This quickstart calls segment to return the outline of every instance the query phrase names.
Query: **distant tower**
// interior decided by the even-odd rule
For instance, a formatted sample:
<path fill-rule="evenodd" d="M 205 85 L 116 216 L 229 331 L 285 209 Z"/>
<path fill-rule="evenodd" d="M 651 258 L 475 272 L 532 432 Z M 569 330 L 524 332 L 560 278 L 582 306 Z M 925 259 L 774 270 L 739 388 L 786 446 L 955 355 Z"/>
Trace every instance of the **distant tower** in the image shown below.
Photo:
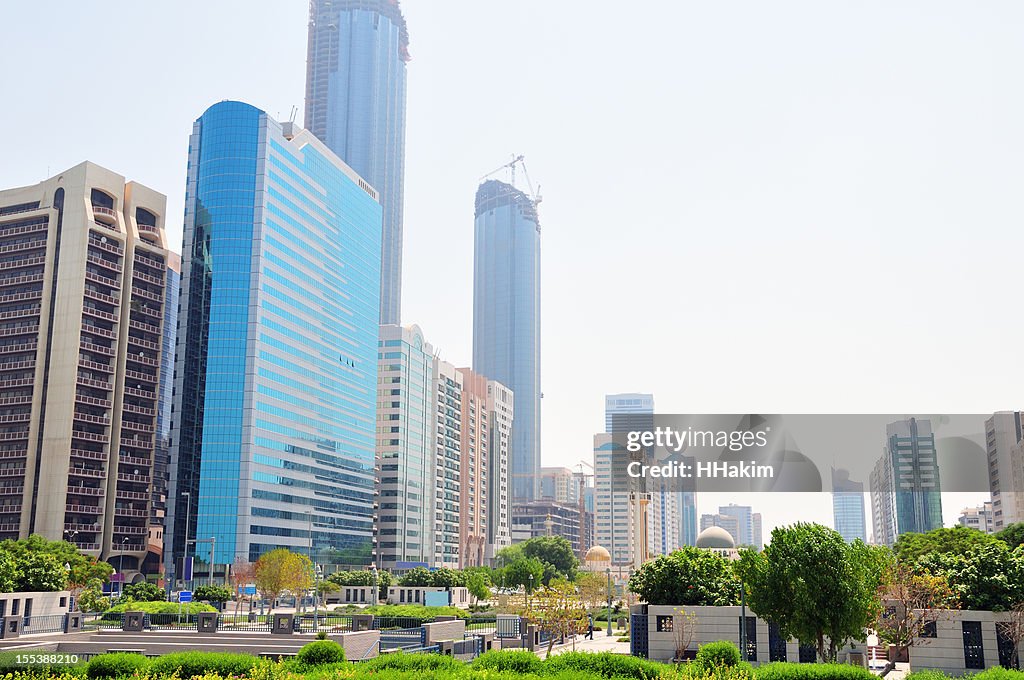
<path fill-rule="evenodd" d="M 404 170 L 406 92 L 406 64 L 409 60 L 407 27 L 397 0 L 312 0 L 310 6 L 305 113 L 305 127 L 377 190 L 383 210 L 383 227 L 380 300 L 380 324 L 400 324 L 403 224 Z"/>
<path fill-rule="evenodd" d="M 832 468 L 832 490 L 834 526 L 847 542 L 851 542 L 857 539 L 866 542 L 866 525 L 864 495 L 864 484 L 850 479 L 848 470 Z"/>
<path fill-rule="evenodd" d="M 874 530 L 874 542 L 891 546 L 899 535 L 908 532 L 923 533 L 943 526 L 941 500 L 941 488 L 935 440 L 930 421 L 912 418 L 887 424 L 887 444 L 884 454 L 876 463 L 870 477 L 870 489 L 872 501 Z"/>
<path fill-rule="evenodd" d="M 541 422 L 540 357 L 540 228 L 535 201 L 514 186 L 495 180 L 487 180 L 480 185 L 476 194 L 475 215 L 473 350 L 473 370 L 508 387 L 514 394 L 514 418 L 510 461 L 513 499 L 533 500 L 539 497 Z"/>

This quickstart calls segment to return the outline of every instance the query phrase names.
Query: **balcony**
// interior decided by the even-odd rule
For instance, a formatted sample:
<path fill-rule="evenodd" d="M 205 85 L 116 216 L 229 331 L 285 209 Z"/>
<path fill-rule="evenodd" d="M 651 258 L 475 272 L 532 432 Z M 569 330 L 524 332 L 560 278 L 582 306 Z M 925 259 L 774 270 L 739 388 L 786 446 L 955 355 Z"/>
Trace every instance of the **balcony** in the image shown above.
<path fill-rule="evenodd" d="M 67 486 L 67 494 L 70 495 L 86 496 L 101 497 L 105 495 L 104 489 L 98 487 L 76 486 Z"/>
<path fill-rule="evenodd" d="M 11 505 L 0 505 L 0 514 L 11 514 L 20 513 L 23 506 L 20 504 L 13 504 Z"/>
<path fill-rule="evenodd" d="M 23 449 L 13 450 L 0 451 L 0 459 L 6 459 L 25 458 L 27 455 L 27 450 Z"/>
<path fill-rule="evenodd" d="M 0 485 L 0 496 L 18 496 L 23 495 L 24 487 L 22 486 L 4 486 Z"/>
<path fill-rule="evenodd" d="M 140 232 L 156 234 L 159 235 L 160 231 L 158 227 L 154 225 L 139 223 L 138 226 Z"/>
<path fill-rule="evenodd" d="M 155 391 L 146 390 L 125 386 L 124 390 L 125 394 L 141 398 L 152 400 L 156 400 L 156 395 Z M 3 387 L 2 383 L 0 383 L 0 387 Z"/>
<path fill-rule="evenodd" d="M 0 354 L 11 354 L 23 352 L 35 351 L 38 346 L 38 341 L 31 341 L 33 342 L 14 344 L 0 345 Z"/>
<path fill-rule="evenodd" d="M 144 288 L 136 286 L 134 286 L 131 294 L 140 296 L 159 303 L 163 302 L 163 296 L 162 292 L 154 292 Z"/>
<path fill-rule="evenodd" d="M 38 335 L 39 326 L 35 324 L 23 324 L 0 329 L 0 337 L 6 337 L 24 335 Z"/>
<path fill-rule="evenodd" d="M 108 457 L 107 453 L 103 452 L 72 448 L 70 451 L 71 456 L 74 457 L 90 460 L 102 461 L 106 461 Z"/>
<path fill-rule="evenodd" d="M 0 236 L 4 237 L 22 234 L 44 232 L 48 231 L 49 226 L 48 221 L 39 222 L 10 228 L 4 228 L 0 229 Z"/>
<path fill-rule="evenodd" d="M 69 468 L 69 475 L 73 475 L 79 477 L 99 479 L 104 477 L 105 473 L 102 469 L 78 468 L 73 466 Z"/>
<path fill-rule="evenodd" d="M 30 360 L 5 362 L 0 364 L 0 371 L 23 370 L 30 369 L 34 369 L 36 362 L 34 358 Z"/>
<path fill-rule="evenodd" d="M 115 289 L 119 288 L 119 284 L 117 280 L 106 277 L 87 269 L 85 275 L 86 279 Z"/>
<path fill-rule="evenodd" d="M 158 382 L 158 376 L 154 374 L 152 375 L 132 370 L 125 369 L 125 377 L 155 384 Z"/>
<path fill-rule="evenodd" d="M 125 402 L 123 405 L 123 412 L 137 414 L 148 416 L 157 416 L 155 409 L 139 405 L 133 404 L 129 402 Z"/>
<path fill-rule="evenodd" d="M 0 424 L 27 422 L 31 419 L 31 412 L 24 412 L 26 413 L 21 413 L 5 415 L 0 416 Z"/>
<path fill-rule="evenodd" d="M 41 248 L 45 249 L 47 243 L 46 240 L 36 240 L 4 245 L 0 246 L 0 254 L 12 252 L 17 252 L 31 250 L 36 250 Z"/>
<path fill-rule="evenodd" d="M 84 323 L 82 327 L 82 332 L 88 334 L 114 340 L 118 340 L 118 335 L 115 331 L 91 324 Z"/>
<path fill-rule="evenodd" d="M 145 331 L 159 336 L 161 333 L 159 326 L 145 323 L 141 321 L 131 320 L 129 322 L 130 328 Z"/>
<path fill-rule="evenodd" d="M 35 290 L 5 295 L 0 295 L 0 304 L 30 300 L 36 300 L 42 298 L 42 290 Z"/>
<path fill-rule="evenodd" d="M 24 309 L 10 310 L 11 311 L 0 312 L 0 320 L 30 316 L 38 316 L 40 312 L 40 305 L 32 305 Z"/>
<path fill-rule="evenodd" d="M 153 308 L 144 304 L 134 304 L 138 301 L 133 297 L 133 305 L 131 311 L 133 316 L 139 312 L 149 318 L 156 319 L 158 323 L 163 320 L 163 314 L 162 310 Z"/>
<path fill-rule="evenodd" d="M 76 382 L 80 385 L 111 391 L 113 388 L 111 383 L 78 376 Z"/>
<path fill-rule="evenodd" d="M 116 492 L 116 498 L 124 500 L 133 500 L 148 501 L 152 494 L 148 492 L 136 492 L 119 489 Z"/>
<path fill-rule="evenodd" d="M 75 542 L 74 544 L 78 550 L 83 551 L 97 551 L 101 548 L 98 543 L 81 543 Z"/>
<path fill-rule="evenodd" d="M 84 295 L 89 298 L 96 300 L 115 307 L 120 304 L 119 298 L 115 297 L 87 288 L 84 291 Z"/>
<path fill-rule="evenodd" d="M 120 454 L 119 459 L 119 464 L 123 465 L 142 466 L 149 467 L 153 464 L 149 459 L 136 457 L 126 454 Z"/>
<path fill-rule="evenodd" d="M 147 527 L 143 527 L 122 525 L 114 525 L 114 534 L 146 535 L 148 532 Z"/>
<path fill-rule="evenodd" d="M 98 505 L 67 504 L 66 504 L 66 512 L 98 515 L 102 513 L 102 506 Z"/>
<path fill-rule="evenodd" d="M 121 273 L 122 269 L 122 265 L 115 261 L 108 260 L 90 253 L 87 256 L 87 261 L 115 272 Z"/>
<path fill-rule="evenodd" d="M 0 432 L 0 441 L 9 441 L 28 440 L 28 429 L 24 430 L 21 430 L 5 432 Z"/>
<path fill-rule="evenodd" d="M 44 275 L 42 272 L 37 274 L 33 274 L 18 276 L 10 276 L 0 278 L 0 287 L 15 285 L 19 285 L 31 283 L 35 283 L 43 281 Z"/>
<path fill-rule="evenodd" d="M 30 257 L 0 262 L 0 270 L 7 270 L 23 268 L 33 266 L 45 265 L 45 257 Z"/>
<path fill-rule="evenodd" d="M 120 320 L 118 316 L 110 312 L 107 312 L 84 304 L 83 309 L 83 313 L 102 319 L 114 322 L 119 322 Z"/>
<path fill-rule="evenodd" d="M 122 423 L 122 429 L 136 431 L 151 434 L 155 432 L 154 426 L 147 424 L 140 423 L 128 420 L 124 420 Z"/>
<path fill-rule="evenodd" d="M 128 361 L 154 367 L 160 367 L 160 362 L 155 358 L 149 357 L 136 353 L 129 353 L 126 357 Z"/>
<path fill-rule="evenodd" d="M 145 510 L 137 510 L 129 508 L 115 508 L 114 513 L 115 516 L 124 517 L 147 517 L 149 513 Z"/>
<path fill-rule="evenodd" d="M 95 220 L 101 224 L 112 225 L 117 223 L 117 213 L 113 209 L 97 205 L 93 205 L 92 208 Z"/>
<path fill-rule="evenodd" d="M 135 253 L 135 260 L 136 264 L 143 264 L 152 268 L 158 271 L 163 271 L 165 267 L 165 263 L 159 260 L 142 253 L 142 251 L 137 250 Z"/>
<path fill-rule="evenodd" d="M 117 352 L 112 348 L 90 343 L 84 340 L 80 340 L 80 348 L 83 350 L 94 353 L 113 357 Z"/>
<path fill-rule="evenodd" d="M 97 524 L 64 523 L 64 532 L 70 532 L 74 531 L 83 532 L 96 533 L 101 531 L 101 526 Z"/>
<path fill-rule="evenodd" d="M 110 422 L 109 416 L 98 416 L 75 411 L 72 418 L 76 421 L 89 423 L 104 426 L 108 426 Z"/>
<path fill-rule="evenodd" d="M 114 254 L 119 255 L 123 255 L 123 248 L 118 241 L 107 240 L 103 240 L 90 235 L 89 241 L 89 245 Z"/>
<path fill-rule="evenodd" d="M 124 473 L 118 473 L 117 478 L 120 481 L 144 484 L 149 484 L 151 481 L 151 477 L 144 475 L 140 475 Z"/>
<path fill-rule="evenodd" d="M 137 278 L 140 280 L 162 287 L 166 283 L 162 279 L 142 272 L 136 269 L 133 269 L 133 277 Z"/>
<path fill-rule="evenodd" d="M 155 351 L 160 351 L 160 347 L 157 343 L 133 336 L 129 335 L 128 341 L 130 345 L 134 345 Z"/>
<path fill-rule="evenodd" d="M 79 439 L 85 441 L 90 441 L 104 443 L 109 442 L 109 437 L 105 435 L 82 431 L 74 430 L 72 432 L 72 439 Z"/>
<path fill-rule="evenodd" d="M 34 397 L 30 394 L 27 395 L 23 395 L 0 398 L 0 406 L 21 405 L 30 404 Z"/>
<path fill-rule="evenodd" d="M 142 552 L 146 550 L 146 545 L 142 544 L 133 544 L 129 543 L 127 544 L 114 544 L 111 548 L 111 552 L 116 553 L 129 553 Z"/>
<path fill-rule="evenodd" d="M 7 477 L 23 477 L 25 473 L 26 469 L 23 465 L 22 467 L 4 468 L 0 468 L 0 478 Z"/>
<path fill-rule="evenodd" d="M 121 445 L 127 447 L 144 449 L 148 450 L 152 450 L 154 447 L 152 442 L 142 439 L 129 439 L 121 438 L 120 441 Z M 150 464 L 147 460 L 146 465 Z"/>

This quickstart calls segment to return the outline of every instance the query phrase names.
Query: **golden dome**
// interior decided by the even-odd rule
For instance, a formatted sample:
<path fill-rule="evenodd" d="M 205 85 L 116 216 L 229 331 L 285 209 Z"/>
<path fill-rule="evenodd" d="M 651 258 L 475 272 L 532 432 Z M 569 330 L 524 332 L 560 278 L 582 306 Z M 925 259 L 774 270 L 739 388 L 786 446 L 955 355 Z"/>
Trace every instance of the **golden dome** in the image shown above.
<path fill-rule="evenodd" d="M 611 562 L 611 556 L 608 550 L 601 546 L 597 545 L 590 548 L 586 553 L 584 559 L 585 562 Z"/>

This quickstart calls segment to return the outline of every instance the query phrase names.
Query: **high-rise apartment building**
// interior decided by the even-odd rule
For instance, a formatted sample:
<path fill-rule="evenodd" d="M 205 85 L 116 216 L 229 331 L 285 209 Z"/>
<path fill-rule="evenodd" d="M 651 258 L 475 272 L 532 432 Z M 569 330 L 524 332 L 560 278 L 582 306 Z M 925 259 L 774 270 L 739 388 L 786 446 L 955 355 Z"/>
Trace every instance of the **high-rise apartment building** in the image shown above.
<path fill-rule="evenodd" d="M 215 540 L 214 564 L 255 559 L 278 546 L 311 553 L 315 560 L 347 564 L 368 563 L 372 556 L 377 385 L 381 210 L 376 191 L 312 134 L 290 123 L 279 123 L 249 104 L 227 101 L 212 106 L 195 122 L 189 148 L 170 480 L 174 555 L 183 556 L 187 541 L 201 541 L 187 552 L 208 561 Z"/>
<path fill-rule="evenodd" d="M 744 544 L 739 540 L 744 534 L 740 525 L 740 517 L 735 514 L 702 514 L 700 518 L 700 529 L 702 532 L 706 529 L 713 526 L 719 527 L 728 532 L 737 546 L 750 544 Z"/>
<path fill-rule="evenodd" d="M 535 203 L 529 196 L 510 185 L 490 179 L 481 184 L 476 194 L 475 207 L 473 345 L 473 370 L 508 387 L 515 395 L 515 426 L 512 432 L 510 468 L 513 498 L 530 500 L 538 497 L 541 453 L 540 328 L 540 227 Z"/>
<path fill-rule="evenodd" d="M 969 508 L 965 508 L 961 511 L 958 521 L 959 525 L 975 529 L 987 533 L 994 533 L 993 502 L 985 502 L 980 506 Z"/>
<path fill-rule="evenodd" d="M 734 535 L 737 546 L 748 546 L 759 547 L 763 539 L 761 536 L 755 536 L 752 507 L 748 506 L 744 506 L 733 504 L 726 506 L 719 506 L 719 515 L 734 517 L 737 519 L 738 527 L 738 533 Z"/>
<path fill-rule="evenodd" d="M 594 435 L 594 542 L 608 550 L 613 565 L 630 565 L 634 563 L 635 550 L 642 540 L 637 535 L 635 520 L 638 504 L 634 502 L 628 484 L 613 478 L 613 457 L 623 455 L 620 443 L 616 443 L 611 434 L 604 433 Z"/>
<path fill-rule="evenodd" d="M 460 568 L 485 565 L 487 558 L 487 532 L 489 507 L 490 437 L 489 432 L 490 420 L 487 408 L 488 390 L 488 379 L 467 368 L 459 369 L 463 388 L 461 399 L 461 442 L 462 454 L 460 464 L 460 535 L 459 564 Z"/>
<path fill-rule="evenodd" d="M 992 517 L 994 530 L 999 531 L 1014 523 L 1024 522 L 1024 415 L 1020 412 L 998 412 L 986 421 L 986 441 L 989 469 L 989 483 L 992 502 Z"/>
<path fill-rule="evenodd" d="M 462 488 L 461 475 L 463 451 L 462 414 L 462 404 L 463 390 L 462 375 L 454 365 L 435 358 L 433 365 L 434 388 L 433 413 L 435 453 L 434 520 L 434 566 L 439 567 L 459 568 L 459 556 Z"/>
<path fill-rule="evenodd" d="M 434 351 L 418 326 L 381 325 L 379 339 L 377 422 L 378 505 L 377 534 L 379 555 L 378 566 L 390 570 L 407 566 L 399 563 L 434 565 L 434 505 L 436 467 L 434 423 L 432 418 L 434 393 L 433 378 Z"/>
<path fill-rule="evenodd" d="M 752 523 L 754 543 L 753 546 L 758 551 L 763 550 L 764 546 L 763 526 L 762 515 L 759 513 L 752 513 Z"/>
<path fill-rule="evenodd" d="M 832 495 L 834 526 L 847 542 L 851 542 L 855 540 L 867 541 L 864 493 L 864 484 L 850 479 L 848 470 L 832 468 Z"/>
<path fill-rule="evenodd" d="M 130 580 L 137 577 L 147 556 L 153 497 L 154 454 L 161 384 L 168 253 L 165 238 L 166 197 L 87 161 L 36 185 L 0 191 L 0 426 L 0 540 L 38 534 L 52 540 L 66 539 L 93 556 L 109 561 Z"/>
<path fill-rule="evenodd" d="M 869 480 L 873 515 L 873 542 L 891 546 L 900 534 L 911 532 L 923 533 L 942 526 L 941 487 L 935 440 L 929 420 L 912 418 L 887 425 L 885 451 L 874 467 Z"/>
<path fill-rule="evenodd" d="M 581 517 L 578 506 L 547 499 L 517 502 L 513 506 L 513 535 L 518 542 L 545 536 L 556 536 L 566 539 L 570 544 L 574 553 L 579 556 L 590 546 L 584 546 L 584 535 L 589 521 L 585 514 Z"/>
<path fill-rule="evenodd" d="M 383 211 L 383 232 L 380 261 L 380 324 L 400 324 L 403 226 L 404 174 L 406 112 L 406 65 L 409 60 L 407 26 L 397 0 L 312 0 L 310 4 L 305 111 L 305 126 L 350 167 L 377 190 Z"/>
<path fill-rule="evenodd" d="M 509 473 L 512 432 L 514 425 L 514 394 L 509 388 L 494 379 L 487 382 L 487 398 L 489 447 L 489 459 L 487 525 L 487 558 L 493 565 L 493 559 L 499 550 L 511 544 L 511 489 Z"/>
<path fill-rule="evenodd" d="M 622 393 L 618 394 L 605 395 L 605 431 L 610 433 L 615 432 L 626 432 L 632 430 L 653 430 L 654 402 L 653 394 L 643 393 Z"/>
<path fill-rule="evenodd" d="M 579 484 L 578 479 L 569 468 L 561 467 L 542 467 L 540 471 L 540 498 L 566 504 L 578 504 L 579 490 Z"/>

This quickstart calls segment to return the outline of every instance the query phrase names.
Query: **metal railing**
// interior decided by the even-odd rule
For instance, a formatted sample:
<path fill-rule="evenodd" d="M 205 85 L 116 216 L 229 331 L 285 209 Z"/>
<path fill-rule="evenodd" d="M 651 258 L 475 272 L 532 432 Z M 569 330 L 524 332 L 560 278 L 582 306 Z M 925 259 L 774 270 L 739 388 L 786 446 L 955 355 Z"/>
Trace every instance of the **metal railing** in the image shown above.
<path fill-rule="evenodd" d="M 56 615 L 28 616 L 23 619 L 22 630 L 22 634 L 28 634 L 58 632 L 63 632 L 65 627 L 66 615 L 62 614 Z"/>
<path fill-rule="evenodd" d="M 382 650 L 395 649 L 400 649 L 404 650 L 412 648 L 420 648 L 424 646 L 425 642 L 425 631 L 421 626 L 416 628 L 398 629 L 393 629 L 381 631 L 380 638 L 380 646 Z"/>

